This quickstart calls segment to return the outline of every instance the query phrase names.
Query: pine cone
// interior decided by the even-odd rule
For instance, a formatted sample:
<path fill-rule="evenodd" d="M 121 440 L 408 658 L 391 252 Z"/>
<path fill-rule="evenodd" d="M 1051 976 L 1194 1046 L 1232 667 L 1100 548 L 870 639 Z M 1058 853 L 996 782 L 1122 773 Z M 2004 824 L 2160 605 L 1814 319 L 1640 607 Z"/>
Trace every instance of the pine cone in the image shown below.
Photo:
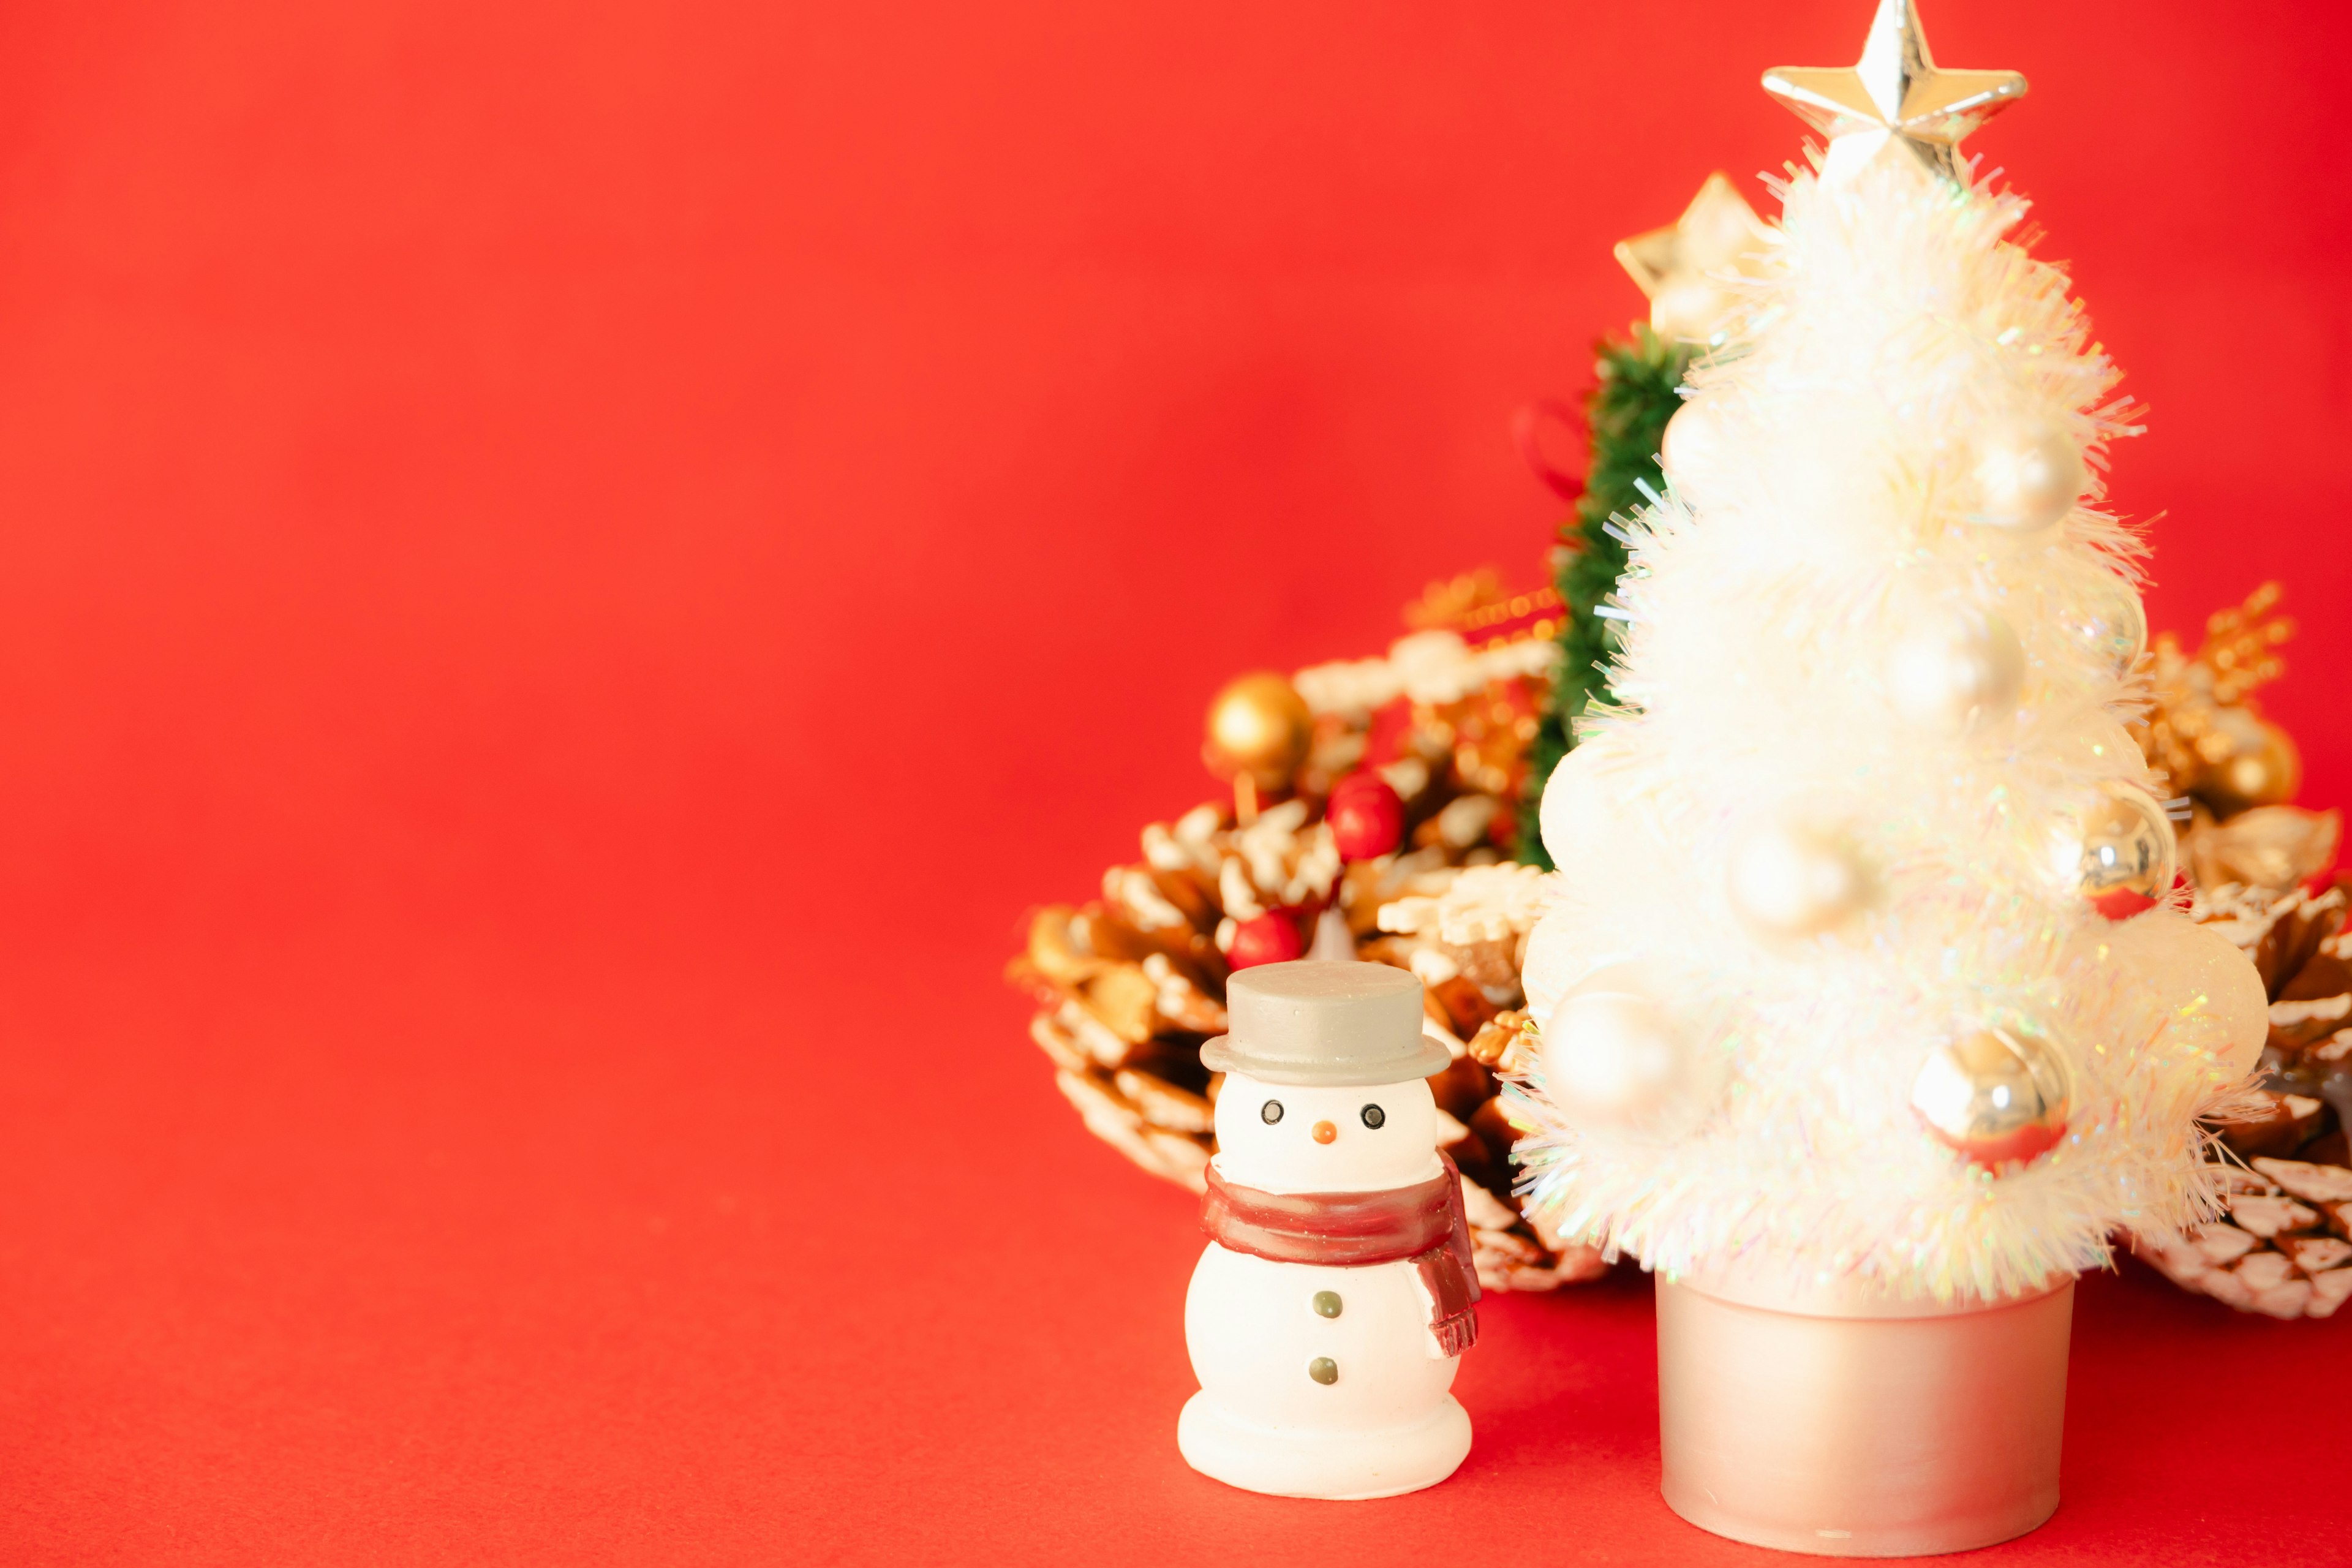
<path fill-rule="evenodd" d="M 1307 800 L 1278 805 L 1242 830 L 1213 805 L 1144 832 L 1145 864 L 1115 868 L 1105 878 L 1106 899 L 1079 909 L 1053 905 L 1033 916 L 1028 950 L 1007 973 L 1040 998 L 1030 1034 L 1056 1067 L 1056 1083 L 1091 1131 L 1148 1172 L 1200 1191 L 1213 1146 L 1213 1110 L 1220 1079 L 1200 1065 L 1201 1043 L 1223 1030 L 1224 965 L 1216 937 L 1238 909 L 1245 919 L 1303 895 L 1329 898 L 1361 940 L 1357 956 L 1410 970 L 1424 980 L 1426 1026 L 1456 1058 L 1431 1084 L 1452 1134 L 1445 1146 L 1462 1172 L 1479 1279 L 1490 1289 L 1548 1289 L 1606 1271 L 1595 1250 L 1544 1235 L 1518 1211 L 1508 1150 L 1520 1132 L 1504 1116 L 1497 1075 L 1521 1067 L 1515 1051 L 1525 1019 L 1517 973 L 1527 933 L 1535 918 L 1541 873 L 1495 860 L 1492 846 L 1438 843 L 1327 874 L 1318 845 L 1328 839 Z M 1443 814 L 1412 801 L 1425 823 Z"/>
<path fill-rule="evenodd" d="M 2271 1031 L 2262 1059 L 2263 1087 L 2214 1125 L 2229 1163 L 2228 1219 L 2200 1226 L 2177 1245 L 2149 1245 L 2142 1253 L 2176 1282 L 2247 1310 L 2284 1318 L 2331 1316 L 2352 1293 L 2352 1159 L 2346 1131 L 2352 1118 L 2352 875 L 2324 888 L 2279 895 L 2231 886 L 2200 895 L 2192 910 L 2250 953 L 2271 997 Z"/>
<path fill-rule="evenodd" d="M 1095 1134 L 1149 1172 L 1200 1191 L 1213 1146 L 1213 1110 L 1221 1079 L 1200 1065 L 1201 1044 L 1224 1030 L 1225 951 L 1238 924 L 1269 915 L 1300 920 L 1304 937 L 1324 909 L 1339 910 L 1359 958 L 1404 967 L 1423 980 L 1428 1032 L 1449 1047 L 1454 1065 L 1430 1081 L 1450 1133 L 1444 1145 L 1461 1170 L 1479 1279 L 1488 1289 L 1547 1289 L 1606 1272 L 1598 1252 L 1544 1235 L 1519 1213 L 1508 1151 L 1517 1136 L 1496 1097 L 1524 1023 L 1519 963 L 1540 901 L 1542 873 L 1501 859 L 1513 827 L 1510 800 L 1528 732 L 1526 683 L 1553 626 L 1539 621 L 1528 635 L 1474 649 L 1440 626 L 1402 641 L 1390 658 L 1302 671 L 1298 685 L 1317 720 L 1311 752 L 1296 777 L 1297 793 L 1244 825 L 1220 802 L 1142 831 L 1142 861 L 1107 871 L 1100 900 L 1040 910 L 1007 976 L 1039 998 L 1030 1034 L 1055 1066 L 1057 1085 Z M 1403 840 L 1397 853 L 1342 865 L 1322 816 L 1324 793 L 1368 755 L 1379 713 L 1403 731 L 1381 772 L 1404 802 Z M 1431 615 L 1476 631 L 1521 608 L 1483 580 L 1462 579 Z"/>

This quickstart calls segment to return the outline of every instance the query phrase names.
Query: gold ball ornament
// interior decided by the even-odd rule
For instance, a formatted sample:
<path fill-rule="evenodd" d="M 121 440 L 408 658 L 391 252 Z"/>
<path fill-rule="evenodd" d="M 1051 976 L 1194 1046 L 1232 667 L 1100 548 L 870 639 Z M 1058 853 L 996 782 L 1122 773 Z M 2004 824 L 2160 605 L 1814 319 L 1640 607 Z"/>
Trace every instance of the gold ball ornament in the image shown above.
<path fill-rule="evenodd" d="M 1906 722 L 1925 731 L 1956 733 L 1980 727 L 2013 710 L 2022 690 L 2025 665 L 2021 645 L 2006 620 L 1988 611 L 1961 611 L 1931 615 L 1898 637 L 1888 655 L 1885 671 L 1885 688 L 1895 712 Z"/>
<path fill-rule="evenodd" d="M 1978 1165 L 1997 1172 L 2031 1162 L 2061 1142 L 2072 1110 L 2073 1079 L 2062 1058 L 2044 1042 L 2006 1029 L 1986 1028 L 1970 1032 L 1935 1049 L 1915 1079 L 1910 1105 L 1931 1135 Z"/>
<path fill-rule="evenodd" d="M 1237 678 L 1218 693 L 1207 711 L 1203 761 L 1220 777 L 1247 776 L 1257 790 L 1272 794 L 1285 789 L 1307 755 L 1312 736 L 1313 714 L 1288 680 L 1274 672 L 1255 672 Z"/>
<path fill-rule="evenodd" d="M 2224 818 L 2252 807 L 2290 802 L 2301 786 L 2302 764 L 2298 750 L 2284 730 L 2242 707 L 2223 706 L 2212 710 L 2212 731 L 2200 742 L 2200 752 L 2220 752 L 2190 791 Z"/>
<path fill-rule="evenodd" d="M 2058 426 L 2027 417 L 1996 422 L 1981 447 L 1976 468 L 1977 505 L 1969 519 L 1980 525 L 2017 535 L 2037 534 L 2065 519 L 2088 485 L 2088 475 L 2078 447 Z"/>
<path fill-rule="evenodd" d="M 2169 893 L 2177 869 L 2177 841 L 2163 807 L 2146 791 L 2121 779 L 2103 782 L 2058 836 L 2055 848 L 2058 868 L 2081 899 L 2111 921 L 2126 920 L 2154 906 Z"/>

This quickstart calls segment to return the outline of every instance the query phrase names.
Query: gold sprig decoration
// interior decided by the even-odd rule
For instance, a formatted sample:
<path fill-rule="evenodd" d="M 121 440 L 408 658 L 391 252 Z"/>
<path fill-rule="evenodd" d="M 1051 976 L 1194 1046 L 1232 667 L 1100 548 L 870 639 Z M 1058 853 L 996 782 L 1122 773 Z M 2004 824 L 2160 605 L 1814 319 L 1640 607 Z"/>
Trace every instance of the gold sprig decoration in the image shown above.
<path fill-rule="evenodd" d="M 2184 653 L 2177 637 L 2162 633 L 2153 642 L 2149 676 L 2153 706 L 2144 724 L 2143 746 L 2152 764 L 2166 775 L 2174 794 L 2189 796 L 2218 818 L 2291 800 L 2300 784 L 2302 768 L 2298 751 L 2283 728 L 2262 717 L 2252 694 L 2284 673 L 2285 663 L 2276 650 L 2293 636 L 2295 623 L 2275 609 L 2284 593 L 2276 582 L 2262 584 L 2241 605 L 2210 616 L 2206 637 L 2193 655 Z"/>

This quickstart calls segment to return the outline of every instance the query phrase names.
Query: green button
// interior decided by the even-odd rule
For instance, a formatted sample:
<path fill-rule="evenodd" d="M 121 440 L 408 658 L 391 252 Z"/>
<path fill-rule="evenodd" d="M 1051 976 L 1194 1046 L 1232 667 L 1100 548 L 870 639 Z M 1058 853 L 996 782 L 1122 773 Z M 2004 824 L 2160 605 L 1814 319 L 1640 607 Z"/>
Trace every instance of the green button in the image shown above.
<path fill-rule="evenodd" d="M 1335 1361 L 1328 1357 L 1318 1357 L 1309 1362 L 1307 1371 L 1311 1379 L 1319 1384 L 1328 1385 L 1337 1382 L 1338 1371 Z"/>
<path fill-rule="evenodd" d="M 1336 1291 L 1323 1290 L 1316 1293 L 1312 1299 L 1313 1310 L 1318 1315 L 1328 1319 L 1335 1319 L 1340 1315 L 1342 1310 L 1341 1298 Z"/>

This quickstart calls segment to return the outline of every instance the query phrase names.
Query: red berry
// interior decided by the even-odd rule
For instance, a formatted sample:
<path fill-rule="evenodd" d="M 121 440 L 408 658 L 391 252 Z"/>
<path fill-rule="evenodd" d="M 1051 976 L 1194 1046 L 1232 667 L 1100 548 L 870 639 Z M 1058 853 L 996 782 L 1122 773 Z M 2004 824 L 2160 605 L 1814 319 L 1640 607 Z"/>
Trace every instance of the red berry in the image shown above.
<path fill-rule="evenodd" d="M 1391 853 L 1398 847 L 1402 835 L 1403 811 L 1401 798 L 1387 782 L 1372 772 L 1358 772 L 1343 777 L 1332 787 L 1326 813 L 1339 854 L 1346 860 L 1370 859 Z"/>
<path fill-rule="evenodd" d="M 1265 963 L 1286 962 L 1300 958 L 1306 949 L 1297 920 L 1287 911 L 1274 910 L 1237 923 L 1227 956 L 1231 969 L 1239 970 Z"/>

